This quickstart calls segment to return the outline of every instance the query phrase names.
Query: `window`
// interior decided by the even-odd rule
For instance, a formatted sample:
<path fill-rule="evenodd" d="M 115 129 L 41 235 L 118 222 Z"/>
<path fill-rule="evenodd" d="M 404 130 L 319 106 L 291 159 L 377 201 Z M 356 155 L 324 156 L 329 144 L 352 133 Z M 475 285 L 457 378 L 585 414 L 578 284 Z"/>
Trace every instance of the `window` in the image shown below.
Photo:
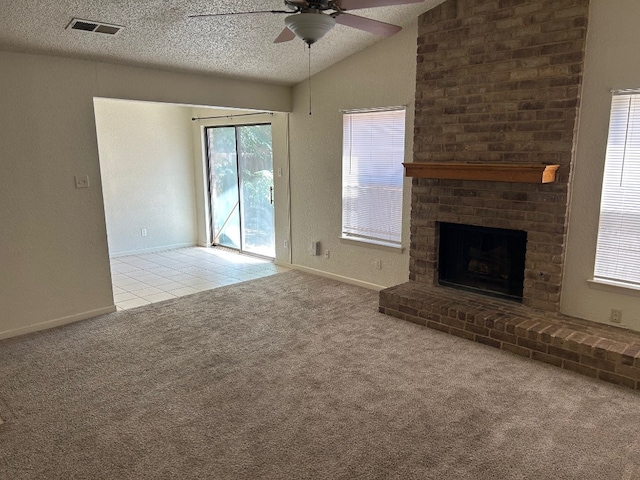
<path fill-rule="evenodd" d="M 397 246 L 401 244 L 403 167 L 404 155 L 405 127 L 405 108 L 400 108 L 363 111 L 352 111 L 344 112 L 343 121 L 343 138 L 342 237 Z"/>
<path fill-rule="evenodd" d="M 600 212 L 599 227 L 594 276 L 596 280 L 619 282 L 640 288 L 640 91 L 622 91 L 614 93 L 612 104 Z"/>

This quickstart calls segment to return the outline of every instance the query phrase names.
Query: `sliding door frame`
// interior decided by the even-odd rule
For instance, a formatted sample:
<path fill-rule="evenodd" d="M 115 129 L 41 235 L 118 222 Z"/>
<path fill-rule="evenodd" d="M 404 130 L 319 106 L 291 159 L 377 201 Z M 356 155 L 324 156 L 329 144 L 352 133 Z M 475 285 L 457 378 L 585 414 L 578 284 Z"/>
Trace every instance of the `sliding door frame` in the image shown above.
<path fill-rule="evenodd" d="M 206 161 L 207 183 L 207 198 L 209 210 L 208 220 L 210 227 L 210 234 L 208 240 L 208 244 L 212 246 L 217 246 L 214 242 L 216 233 L 214 223 L 214 205 L 212 200 L 213 188 L 212 182 L 213 180 L 211 161 L 211 153 L 209 138 L 209 131 L 214 129 L 225 128 L 234 128 L 236 176 L 239 203 L 238 206 L 238 218 L 240 233 L 239 248 L 227 247 L 238 251 L 242 253 L 271 259 L 275 259 L 275 250 L 272 256 L 266 256 L 245 250 L 245 246 L 243 224 L 243 217 L 242 212 L 244 200 L 244 195 L 242 185 L 243 180 L 240 165 L 240 154 L 238 150 L 239 142 L 239 129 L 244 127 L 269 126 L 272 134 L 273 125 L 272 122 L 256 122 L 256 123 L 217 125 L 205 126 L 203 131 L 204 137 Z M 274 173 L 273 160 L 273 141 L 271 137 L 272 163 L 271 168 L 272 175 Z M 275 236 L 275 209 L 274 214 L 272 230 Z M 272 199 L 271 204 L 274 205 L 273 198 L 274 184 L 271 188 Z"/>

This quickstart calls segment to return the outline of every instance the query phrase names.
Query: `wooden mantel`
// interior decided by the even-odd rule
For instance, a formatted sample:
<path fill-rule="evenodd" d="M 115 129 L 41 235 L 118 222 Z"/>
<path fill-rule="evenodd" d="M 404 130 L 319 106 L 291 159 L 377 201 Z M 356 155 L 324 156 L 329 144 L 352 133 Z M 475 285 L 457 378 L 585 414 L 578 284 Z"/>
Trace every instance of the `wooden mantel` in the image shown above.
<path fill-rule="evenodd" d="M 420 162 L 416 163 L 403 163 L 407 177 L 439 179 L 470 180 L 528 183 L 551 183 L 555 181 L 556 172 L 559 166 L 539 163 L 508 163 L 498 164 L 454 162 Z"/>

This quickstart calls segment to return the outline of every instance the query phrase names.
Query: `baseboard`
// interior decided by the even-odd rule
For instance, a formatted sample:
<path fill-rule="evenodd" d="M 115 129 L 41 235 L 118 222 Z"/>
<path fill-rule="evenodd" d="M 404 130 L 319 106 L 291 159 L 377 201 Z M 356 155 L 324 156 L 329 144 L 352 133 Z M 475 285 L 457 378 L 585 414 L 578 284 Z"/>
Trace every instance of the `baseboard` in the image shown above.
<path fill-rule="evenodd" d="M 110 253 L 109 258 L 115 258 L 125 256 L 141 254 L 158 252 L 180 248 L 183 248 L 199 246 L 198 243 L 188 242 L 189 243 L 184 243 L 154 247 L 144 249 L 140 249 L 128 251 L 119 252 L 115 253 Z"/>
<path fill-rule="evenodd" d="M 349 284 L 362 287 L 371 290 L 379 291 L 387 287 L 359 280 L 352 278 L 323 271 L 299 265 L 276 261 L 274 261 L 275 265 L 289 268 L 313 274 L 327 278 L 343 282 Z"/>
<path fill-rule="evenodd" d="M 51 320 L 11 330 L 0 332 L 0 340 L 26 334 L 44 330 L 80 321 L 115 312 L 117 308 L 113 305 L 108 307 L 89 311 L 69 316 Z"/>

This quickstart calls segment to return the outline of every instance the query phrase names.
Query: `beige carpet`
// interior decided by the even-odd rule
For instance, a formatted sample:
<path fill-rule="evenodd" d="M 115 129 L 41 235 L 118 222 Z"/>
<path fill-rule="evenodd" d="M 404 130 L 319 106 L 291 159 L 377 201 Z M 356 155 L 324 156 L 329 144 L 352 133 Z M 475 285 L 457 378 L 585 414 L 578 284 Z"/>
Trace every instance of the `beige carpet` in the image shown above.
<path fill-rule="evenodd" d="M 640 398 L 639 394 L 376 313 L 378 293 L 298 272 L 291 272 L 110 315 L 34 335 L 0 342 L 0 438 L 0 479 L 565 479 L 640 479 Z"/>

